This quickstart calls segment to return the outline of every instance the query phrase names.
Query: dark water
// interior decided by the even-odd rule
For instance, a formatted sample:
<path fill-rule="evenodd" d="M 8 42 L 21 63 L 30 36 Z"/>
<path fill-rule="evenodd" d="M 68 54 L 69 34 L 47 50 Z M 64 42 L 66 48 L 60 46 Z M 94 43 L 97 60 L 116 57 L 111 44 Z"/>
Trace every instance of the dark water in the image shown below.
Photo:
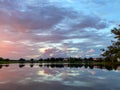
<path fill-rule="evenodd" d="M 5 65 L 0 65 L 0 90 L 120 90 L 120 70 L 119 72 L 120 67 L 100 66 L 89 66 L 77 65 L 73 65 L 63 64 L 65 65 L 59 64 L 51 64 L 53 65 L 47 64 L 40 64 L 42 65 L 36 64 L 13 64 L 7 65 L 3 64 Z"/>

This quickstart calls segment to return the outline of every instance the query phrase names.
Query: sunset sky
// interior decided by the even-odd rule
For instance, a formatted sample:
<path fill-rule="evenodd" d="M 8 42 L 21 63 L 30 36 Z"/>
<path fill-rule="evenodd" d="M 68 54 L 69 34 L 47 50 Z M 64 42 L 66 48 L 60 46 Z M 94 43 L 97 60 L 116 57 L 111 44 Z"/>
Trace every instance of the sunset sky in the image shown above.
<path fill-rule="evenodd" d="M 102 53 L 99 49 L 104 48 L 111 44 L 111 39 L 112 41 L 114 36 L 113 36 L 110 31 L 112 28 L 120 24 L 120 0 L 0 0 L 0 57 L 8 58 L 13 59 L 26 58 L 34 58 L 61 57 L 100 57 L 98 56 Z"/>

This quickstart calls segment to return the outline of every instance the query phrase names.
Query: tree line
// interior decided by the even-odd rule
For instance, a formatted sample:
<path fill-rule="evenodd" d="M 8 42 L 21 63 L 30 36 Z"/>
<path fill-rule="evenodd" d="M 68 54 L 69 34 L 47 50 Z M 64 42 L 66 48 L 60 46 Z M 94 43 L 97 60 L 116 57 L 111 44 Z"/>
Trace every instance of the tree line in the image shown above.
<path fill-rule="evenodd" d="M 79 63 L 86 62 L 84 63 L 95 62 L 100 62 L 105 61 L 101 58 L 96 58 L 98 59 L 94 58 L 90 57 L 91 58 L 74 58 L 76 57 L 63 58 L 59 57 L 61 58 L 53 58 L 55 57 L 47 58 L 45 59 L 41 58 L 37 60 L 36 59 L 32 59 L 26 60 L 28 59 L 20 58 L 19 60 L 15 60 L 5 59 L 0 57 L 0 62 L 19 62 L 23 63 L 21 62 L 35 63 Z"/>

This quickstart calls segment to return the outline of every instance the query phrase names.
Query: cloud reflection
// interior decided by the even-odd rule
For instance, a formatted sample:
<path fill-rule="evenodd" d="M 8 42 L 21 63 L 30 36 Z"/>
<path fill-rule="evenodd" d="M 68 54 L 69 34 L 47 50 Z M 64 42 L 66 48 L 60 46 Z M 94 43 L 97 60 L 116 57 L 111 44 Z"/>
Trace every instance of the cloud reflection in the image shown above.
<path fill-rule="evenodd" d="M 76 88 L 80 88 L 78 89 L 85 88 L 94 88 L 93 90 L 104 88 L 101 90 L 105 90 L 107 87 L 107 90 L 108 90 L 111 88 L 116 86 L 116 87 L 120 88 L 119 85 L 119 80 L 120 80 L 119 76 L 120 72 L 117 71 L 117 73 L 115 70 L 109 71 L 105 69 L 101 69 L 95 68 L 92 69 L 83 67 L 79 68 L 72 68 L 68 67 L 58 68 L 54 67 L 54 68 L 43 66 L 45 67 L 38 67 L 39 64 L 34 64 L 34 67 L 32 68 L 31 69 L 30 64 L 25 64 L 25 67 L 21 68 L 18 67 L 18 63 L 17 65 L 13 64 L 9 65 L 9 68 L 6 68 L 3 64 L 3 68 L 1 69 L 0 70 L 0 86 L 6 88 L 2 85 L 6 85 L 10 88 L 9 86 L 13 86 L 12 85 L 24 87 L 25 88 L 23 89 L 27 90 L 29 89 L 24 89 L 29 87 L 31 86 L 31 85 L 35 87 L 33 88 L 39 88 L 43 86 L 47 87 L 42 90 L 46 90 L 46 88 L 51 87 L 50 90 L 51 90 L 52 87 L 56 88 L 59 87 L 68 87 L 73 89 L 71 90 L 79 90 Z M 103 85 L 104 85 L 104 87 L 100 87 Z M 86 90 L 84 89 L 82 89 L 82 90 Z M 57 89 L 52 89 L 55 90 Z M 17 89 L 19 90 L 19 88 Z M 14 90 L 13 88 L 12 90 Z"/>

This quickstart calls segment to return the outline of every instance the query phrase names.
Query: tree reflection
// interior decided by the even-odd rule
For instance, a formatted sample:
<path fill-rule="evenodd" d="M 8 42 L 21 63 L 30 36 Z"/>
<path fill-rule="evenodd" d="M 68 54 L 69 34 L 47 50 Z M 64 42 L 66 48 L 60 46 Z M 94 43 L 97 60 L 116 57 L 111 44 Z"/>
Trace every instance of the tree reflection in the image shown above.
<path fill-rule="evenodd" d="M 1 63 L 0 65 L 0 69 L 2 69 L 3 65 Z"/>
<path fill-rule="evenodd" d="M 86 64 L 83 66 L 86 68 L 88 68 L 88 65 Z"/>
<path fill-rule="evenodd" d="M 39 63 L 39 67 L 42 67 L 44 65 L 40 64 Z"/>
<path fill-rule="evenodd" d="M 31 62 L 30 67 L 33 68 L 34 64 L 32 63 Z"/>
<path fill-rule="evenodd" d="M 38 65 L 41 69 L 42 67 L 53 68 L 63 68 L 67 67 L 72 68 L 84 68 L 88 69 L 86 68 L 93 69 L 97 68 L 100 69 L 106 69 L 110 71 L 111 70 L 120 70 L 119 66 L 120 68 L 120 65 L 110 65 L 96 64 L 98 65 L 94 64 L 68 64 L 70 63 L 66 64 L 68 63 L 62 64 L 48 63 L 43 63 L 42 65 L 42 63 Z M 4 67 L 10 67 L 10 65 L 8 64 L 0 64 L 0 69 L 2 69 Z M 25 67 L 26 64 L 24 63 L 19 63 L 19 68 L 21 68 Z M 35 64 L 34 63 L 30 63 L 29 67 L 30 66 L 32 68 L 33 68 Z"/>
<path fill-rule="evenodd" d="M 89 68 L 92 69 L 94 68 L 94 65 L 89 65 Z"/>
<path fill-rule="evenodd" d="M 96 64 L 98 65 L 94 64 L 53 64 L 47 63 L 49 64 L 45 63 L 47 64 L 39 64 L 39 67 L 46 67 L 50 68 L 48 67 L 53 68 L 63 68 L 67 67 L 72 68 L 82 68 L 83 67 L 87 69 L 87 68 L 92 69 L 96 68 L 101 69 L 114 70 L 118 70 L 116 69 L 120 66 L 118 65 L 110 65 Z"/>
<path fill-rule="evenodd" d="M 5 64 L 5 67 L 9 67 L 9 64 Z"/>
<path fill-rule="evenodd" d="M 19 68 L 22 68 L 26 65 L 24 63 L 20 63 L 19 66 Z"/>

